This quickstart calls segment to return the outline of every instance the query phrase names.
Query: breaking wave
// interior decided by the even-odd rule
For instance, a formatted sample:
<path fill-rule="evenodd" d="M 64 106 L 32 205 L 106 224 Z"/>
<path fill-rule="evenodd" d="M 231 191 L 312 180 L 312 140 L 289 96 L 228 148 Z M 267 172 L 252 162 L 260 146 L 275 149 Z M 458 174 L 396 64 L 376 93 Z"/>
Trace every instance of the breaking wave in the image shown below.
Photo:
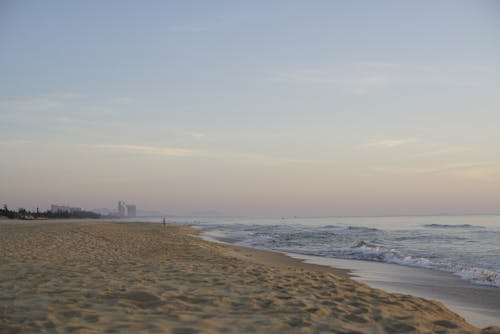
<path fill-rule="evenodd" d="M 454 225 L 442 224 L 427 224 L 422 226 L 429 228 L 462 228 L 466 229 L 475 228 L 485 228 L 482 226 L 477 226 L 469 224 Z"/>
<path fill-rule="evenodd" d="M 383 247 L 377 246 L 362 241 L 352 248 L 352 253 L 350 258 L 360 260 L 374 261 L 416 267 L 431 269 L 449 272 L 473 283 L 500 287 L 500 274 L 484 268 L 472 267 L 461 264 L 415 256 L 407 255 L 396 249 L 387 249 Z"/>
<path fill-rule="evenodd" d="M 498 241 L 500 237 L 500 227 L 484 227 L 477 224 L 416 224 L 408 228 L 389 228 L 379 225 L 370 226 L 364 222 L 359 224 L 319 224 L 315 226 L 304 223 L 286 224 L 280 223 L 252 224 L 235 222 L 230 224 L 193 224 L 204 228 L 206 236 L 216 240 L 232 243 L 243 246 L 321 257 L 362 260 L 425 268 L 449 272 L 473 283 L 500 287 L 500 259 L 497 255 L 500 251 Z M 402 222 L 398 227 L 406 227 Z"/>

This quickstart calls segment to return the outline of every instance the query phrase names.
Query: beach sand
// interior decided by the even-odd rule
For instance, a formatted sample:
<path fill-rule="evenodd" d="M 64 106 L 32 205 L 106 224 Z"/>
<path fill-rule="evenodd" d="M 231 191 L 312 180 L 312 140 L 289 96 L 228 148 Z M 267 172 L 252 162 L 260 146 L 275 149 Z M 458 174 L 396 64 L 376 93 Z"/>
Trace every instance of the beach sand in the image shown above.
<path fill-rule="evenodd" d="M 338 268 L 344 268 L 351 271 L 349 275 L 355 280 L 389 292 L 409 294 L 424 298 L 438 300 L 446 305 L 450 309 L 463 317 L 470 323 L 477 327 L 500 326 L 500 288 L 472 283 L 450 273 L 423 268 L 405 266 L 371 261 L 353 260 L 301 255 L 302 254 L 288 254 L 289 256 L 301 259 L 311 263 L 325 265 Z"/>
<path fill-rule="evenodd" d="M 183 226 L 146 223 L 119 223 L 84 221 L 62 222 L 2 222 L 0 224 L 0 333 L 171 333 L 178 334 L 209 333 L 500 333 L 500 327 L 480 330 L 467 323 L 440 303 L 402 294 L 391 294 L 367 286 L 349 279 L 345 271 L 304 263 L 281 254 L 213 243 L 191 236 L 198 231 Z"/>

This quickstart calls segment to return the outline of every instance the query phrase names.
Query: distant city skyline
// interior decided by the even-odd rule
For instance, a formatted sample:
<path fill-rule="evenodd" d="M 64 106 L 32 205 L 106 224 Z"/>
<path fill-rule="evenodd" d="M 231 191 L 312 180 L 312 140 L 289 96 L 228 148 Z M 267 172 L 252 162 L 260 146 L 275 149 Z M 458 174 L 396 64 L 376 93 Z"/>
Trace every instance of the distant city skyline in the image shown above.
<path fill-rule="evenodd" d="M 118 200 L 117 213 L 119 217 L 136 217 L 136 205 L 134 204 L 128 204 L 121 200 L 119 202 Z"/>
<path fill-rule="evenodd" d="M 55 1 L 5 1 L 0 4 L 0 201 L 12 207 L 47 208 L 53 203 L 74 203 L 85 208 L 116 207 L 116 199 L 125 198 L 147 210 L 156 210 L 177 215 L 214 210 L 227 215 L 270 216 L 388 215 L 456 213 L 500 213 L 500 4 L 495 1 L 315 1 L 189 2 Z"/>

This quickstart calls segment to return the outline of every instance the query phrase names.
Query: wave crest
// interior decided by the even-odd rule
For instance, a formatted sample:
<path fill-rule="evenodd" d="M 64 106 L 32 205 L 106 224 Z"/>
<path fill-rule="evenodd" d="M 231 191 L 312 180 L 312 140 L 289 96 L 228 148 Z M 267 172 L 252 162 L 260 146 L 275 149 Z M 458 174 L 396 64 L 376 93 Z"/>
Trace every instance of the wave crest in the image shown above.
<path fill-rule="evenodd" d="M 434 224 L 427 224 L 423 225 L 424 227 L 431 228 L 472 228 L 485 228 L 482 226 L 477 226 L 469 224 L 454 225 L 444 224 L 438 224 L 432 223 Z"/>
<path fill-rule="evenodd" d="M 449 262 L 433 260 L 427 258 L 403 254 L 403 253 L 395 249 L 386 249 L 382 247 L 371 245 L 364 241 L 362 241 L 352 248 L 352 258 L 354 259 L 381 262 L 408 266 L 425 268 L 449 272 L 454 274 L 464 279 L 477 284 L 500 287 L 500 274 L 487 269 L 476 267 L 470 267 L 465 265 Z"/>

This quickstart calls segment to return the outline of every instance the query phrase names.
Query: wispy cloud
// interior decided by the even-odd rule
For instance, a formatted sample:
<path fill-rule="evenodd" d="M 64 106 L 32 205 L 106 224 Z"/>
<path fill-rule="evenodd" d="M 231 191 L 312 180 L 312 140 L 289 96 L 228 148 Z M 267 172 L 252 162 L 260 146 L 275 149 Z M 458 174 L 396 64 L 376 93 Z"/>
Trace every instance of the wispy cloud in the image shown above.
<path fill-rule="evenodd" d="M 120 96 L 120 97 L 113 98 L 111 101 L 115 103 L 125 105 L 130 104 L 133 100 L 132 98 L 124 96 Z"/>
<path fill-rule="evenodd" d="M 318 84 L 343 85 L 348 86 L 358 85 L 371 86 L 381 86 L 401 82 L 401 78 L 393 75 L 381 73 L 365 73 L 349 74 L 331 73 L 327 71 L 315 70 L 299 70 L 277 75 L 275 78 L 279 81 L 300 82 Z"/>
<path fill-rule="evenodd" d="M 205 154 L 200 151 L 190 149 L 171 147 L 148 146 L 138 145 L 124 145 L 104 144 L 100 144 L 91 146 L 91 148 L 108 151 L 127 153 L 140 154 L 157 155 L 161 156 L 180 157 L 191 157 L 204 156 Z"/>
<path fill-rule="evenodd" d="M 200 140 L 207 137 L 207 135 L 205 133 L 197 131 L 183 131 L 183 134 L 191 138 L 197 139 Z"/>
<path fill-rule="evenodd" d="M 7 99 L 3 104 L 8 107 L 18 109 L 32 109 L 41 110 L 57 108 L 63 106 L 63 102 L 57 99 L 48 98 L 44 97 L 30 98 L 22 98 L 12 97 Z"/>
<path fill-rule="evenodd" d="M 169 30 L 175 32 L 189 32 L 193 33 L 204 32 L 209 31 L 209 28 L 207 26 L 199 24 L 189 24 L 185 25 L 172 26 Z"/>
<path fill-rule="evenodd" d="M 499 173 L 498 164 L 495 166 L 493 165 L 481 167 L 482 166 L 467 168 L 458 170 L 450 171 L 450 175 L 457 178 L 473 180 L 492 180 L 490 179 L 498 180 Z"/>
<path fill-rule="evenodd" d="M 25 145 L 29 145 L 35 143 L 31 140 L 23 139 L 7 139 L 5 140 L 0 140 L 0 147 L 16 147 Z"/>
<path fill-rule="evenodd" d="M 428 150 L 414 155 L 415 158 L 425 158 L 436 157 L 449 156 L 466 154 L 471 153 L 478 152 L 478 150 L 470 147 L 460 146 L 448 146 L 450 147 L 445 147 L 441 148 Z"/>
<path fill-rule="evenodd" d="M 464 179 L 487 179 L 499 174 L 498 169 L 500 162 L 487 161 L 485 162 L 476 162 L 454 163 L 441 165 L 414 167 L 416 166 L 408 167 L 392 167 L 394 166 L 376 167 L 372 168 L 373 171 L 393 174 L 406 175 L 441 174 Z"/>
<path fill-rule="evenodd" d="M 385 149 L 389 149 L 413 143 L 418 142 L 418 139 L 414 138 L 404 138 L 400 139 L 393 139 L 373 140 L 361 146 L 369 148 Z"/>
<path fill-rule="evenodd" d="M 222 161 L 226 163 L 243 165 L 266 166 L 277 166 L 287 164 L 299 163 L 302 161 L 281 157 L 271 156 L 263 154 L 252 154 L 240 152 L 230 152 L 203 150 L 198 150 L 174 147 L 149 146 L 143 145 L 130 145 L 108 144 L 99 144 L 88 147 L 92 150 L 104 151 L 131 154 L 142 154 L 168 157 L 189 158 L 195 158 L 200 157 Z"/>
<path fill-rule="evenodd" d="M 460 88 L 478 87 L 486 84 L 490 87 L 498 71 L 494 68 L 482 65 L 466 64 L 450 64 L 439 69 L 427 68 L 412 64 L 401 64 L 367 61 L 361 62 L 349 62 L 325 65 L 321 67 L 300 69 L 291 69 L 285 70 L 272 76 L 272 80 L 279 82 L 322 85 L 330 85 L 352 93 L 364 94 L 376 88 L 381 88 L 405 85 L 431 86 L 444 86 Z"/>
<path fill-rule="evenodd" d="M 14 96 L 9 97 L 1 103 L 4 106 L 11 108 L 25 110 L 45 110 L 50 109 L 59 108 L 63 106 L 69 101 L 75 99 L 81 95 L 75 93 L 69 92 L 57 92 L 53 93 L 42 94 L 35 96 L 26 97 Z"/>
<path fill-rule="evenodd" d="M 294 164 L 304 162 L 299 160 L 285 158 L 273 156 L 255 154 L 237 153 L 231 154 L 224 154 L 220 157 L 225 157 L 229 159 L 229 161 L 238 164 L 246 165 L 265 166 L 269 167 L 285 165 Z"/>
<path fill-rule="evenodd" d="M 11 96 L 0 100 L 0 120 L 21 124 L 36 123 L 38 128 L 42 129 L 53 126 L 57 123 L 63 122 L 67 124 L 71 123 L 75 127 L 103 124 L 110 124 L 114 127 L 120 124 L 131 123 L 127 118 L 122 116 L 132 109 L 131 105 L 133 101 L 131 98 L 122 96 L 102 98 L 69 92 L 57 92 L 55 93 L 46 93 L 29 96 Z"/>

